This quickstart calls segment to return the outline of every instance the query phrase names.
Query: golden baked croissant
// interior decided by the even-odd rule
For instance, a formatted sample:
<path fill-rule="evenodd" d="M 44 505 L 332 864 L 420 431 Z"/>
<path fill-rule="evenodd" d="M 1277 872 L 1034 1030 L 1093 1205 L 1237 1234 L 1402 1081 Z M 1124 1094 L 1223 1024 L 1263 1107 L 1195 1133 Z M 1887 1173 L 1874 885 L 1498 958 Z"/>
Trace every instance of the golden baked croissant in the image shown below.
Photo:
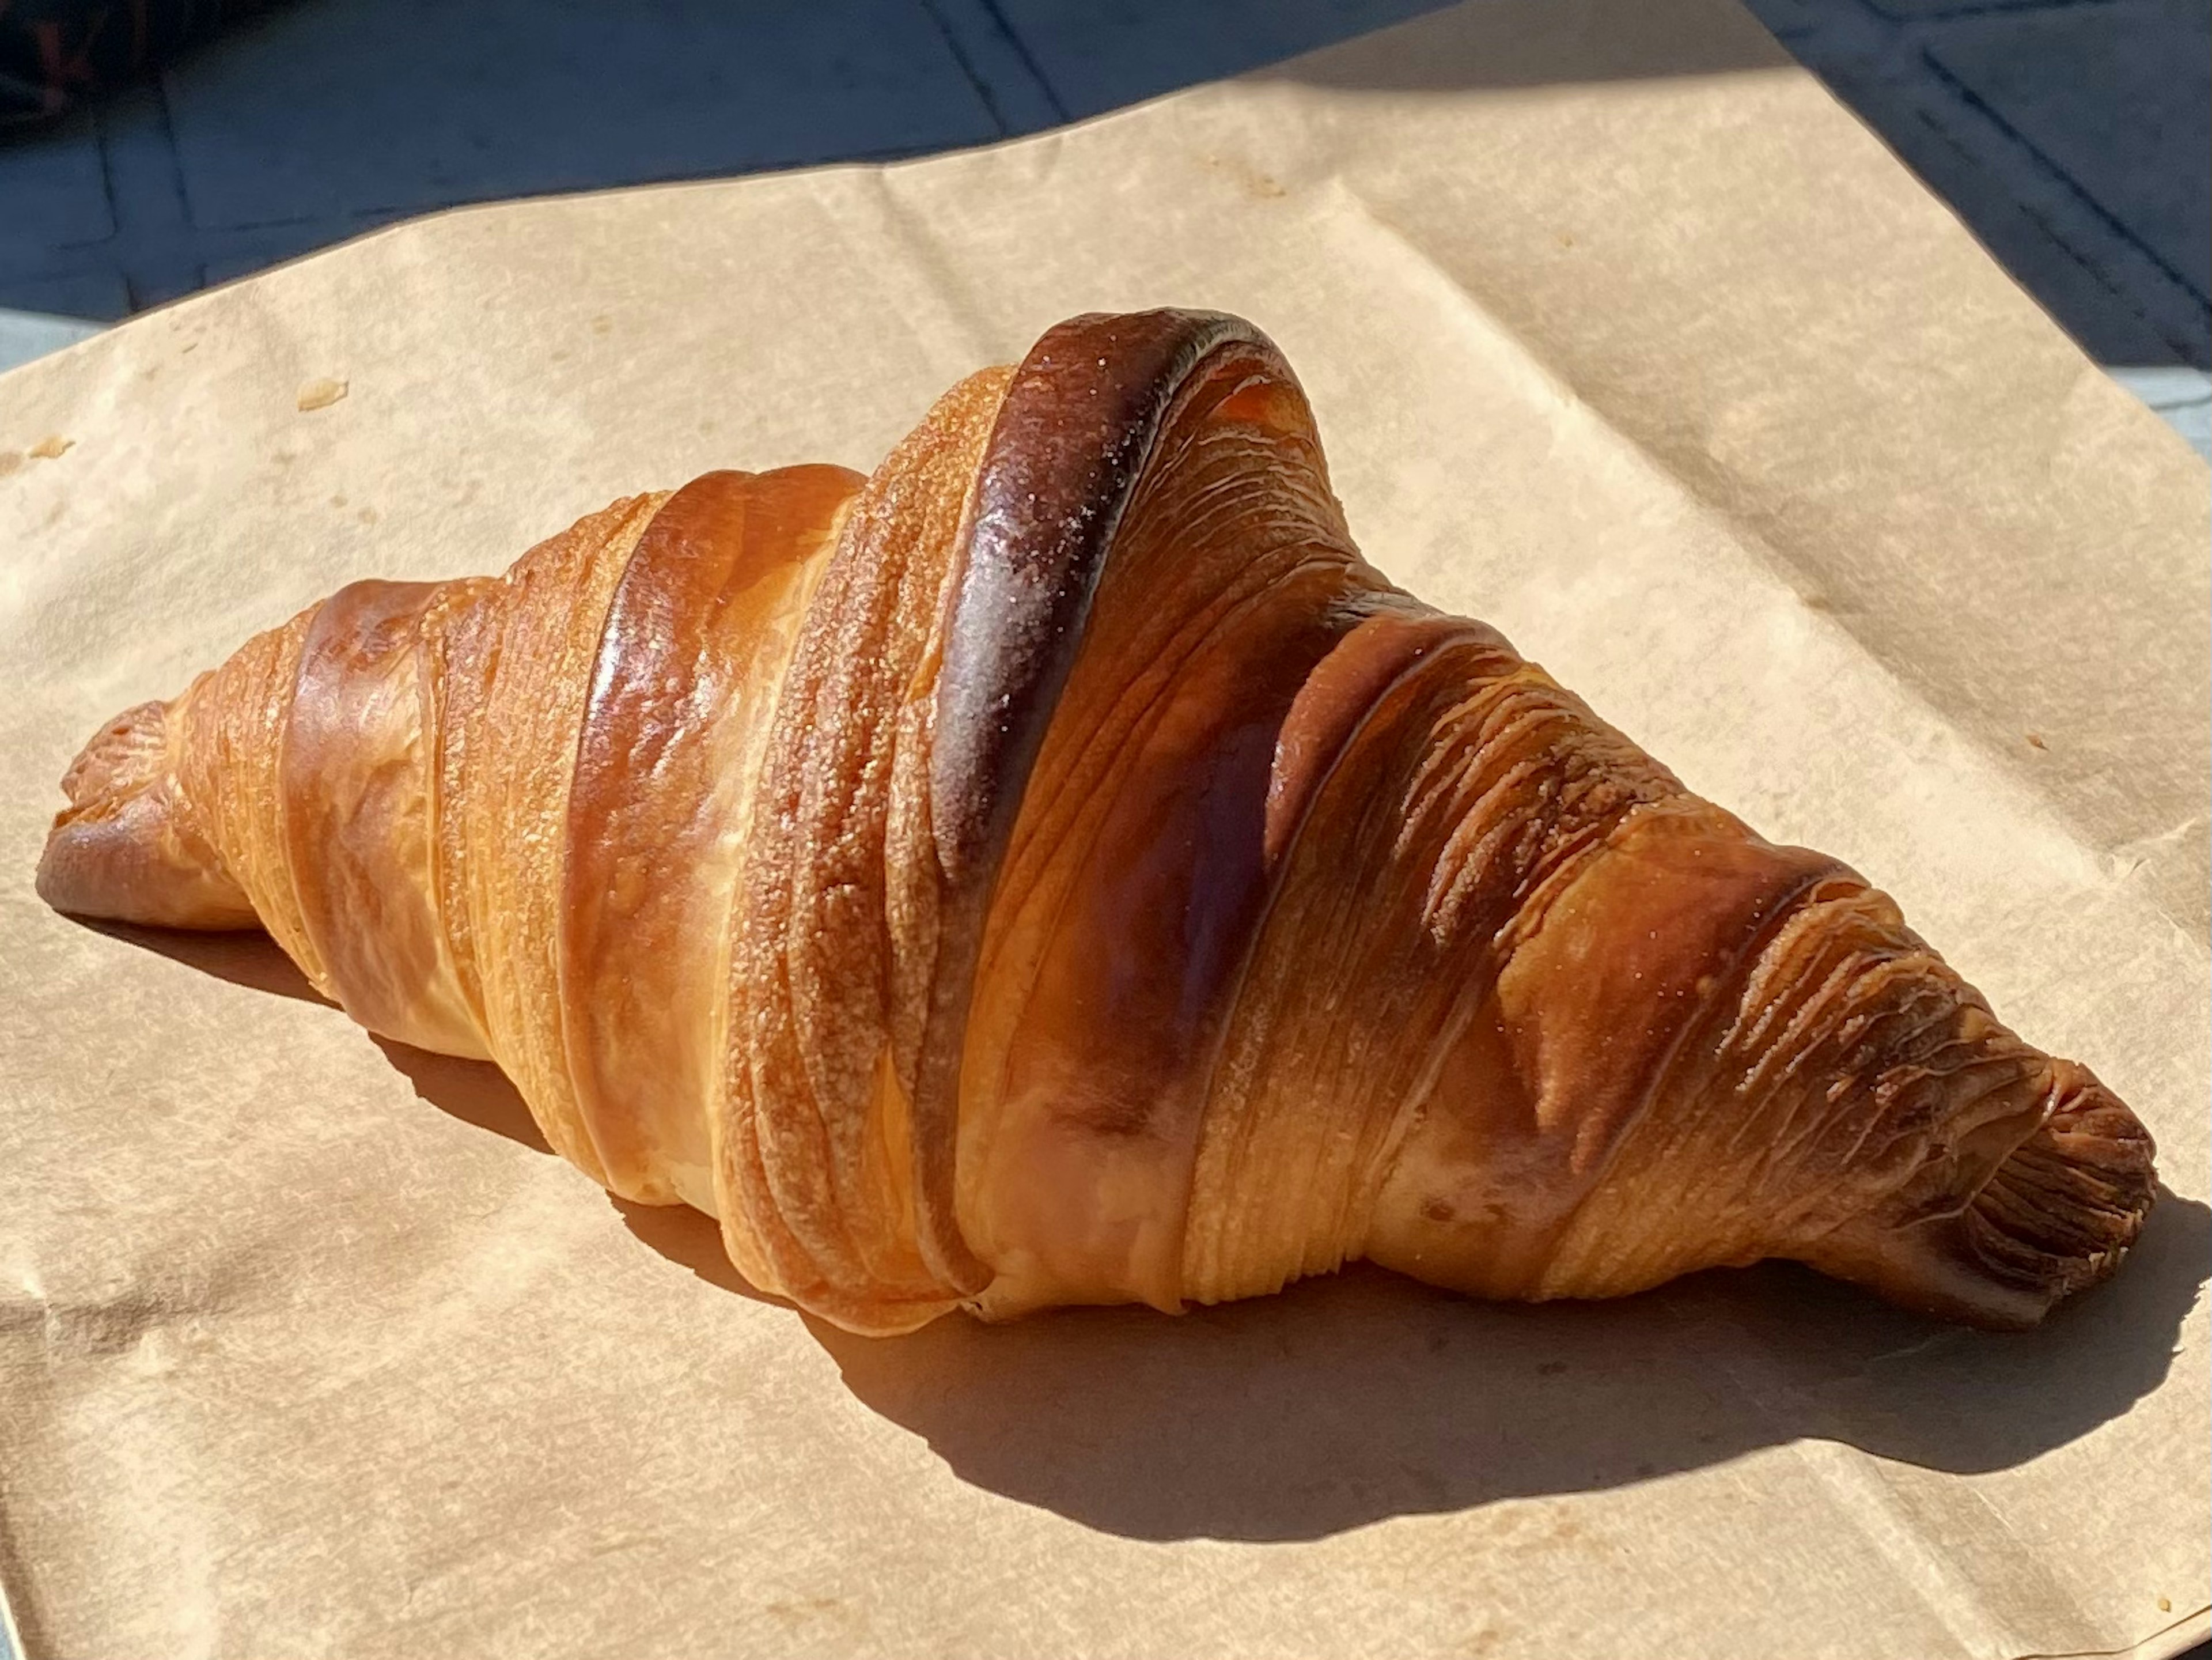
<path fill-rule="evenodd" d="M 62 910 L 187 928 L 264 927 L 320 991 L 377 1033 L 504 1067 L 554 1148 L 620 1195 L 709 1211 L 745 1277 L 857 1332 L 899 1332 L 961 1304 L 994 1316 L 1054 1304 L 1141 1301 L 1165 1309 L 1262 1293 L 1360 1256 L 1472 1294 L 1531 1298 L 1624 1294 L 1709 1266 L 1794 1257 L 1923 1310 L 2019 1326 L 2118 1265 L 2154 1197 L 2150 1138 L 2088 1071 L 2028 1047 L 1850 869 L 1814 852 L 1771 845 L 1683 786 L 1483 624 L 1437 613 L 1391 587 L 1353 548 L 1298 383 L 1269 341 L 1237 319 L 1173 311 L 1076 319 L 949 392 L 870 478 L 823 465 L 706 475 L 678 491 L 623 500 L 524 555 L 502 578 L 355 584 L 246 646 L 179 697 L 119 715 L 74 763 L 38 881 Z"/>

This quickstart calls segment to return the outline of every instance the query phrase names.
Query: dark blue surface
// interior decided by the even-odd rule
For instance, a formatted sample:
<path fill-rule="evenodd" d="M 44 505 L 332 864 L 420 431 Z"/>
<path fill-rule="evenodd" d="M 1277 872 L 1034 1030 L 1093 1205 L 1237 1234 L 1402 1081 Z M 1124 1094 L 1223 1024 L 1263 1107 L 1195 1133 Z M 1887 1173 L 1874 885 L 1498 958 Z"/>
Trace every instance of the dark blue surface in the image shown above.
<path fill-rule="evenodd" d="M 1430 0 L 768 0 L 738 8 L 711 0 L 291 0 L 57 128 L 0 142 L 0 307 L 108 320 L 413 214 L 468 201 L 934 151 L 1033 131 L 1328 44 L 1430 9 Z M 1897 150 L 2090 353 L 2106 364 L 2212 366 L 2212 9 L 2201 0 L 1752 0 L 1753 9 Z"/>

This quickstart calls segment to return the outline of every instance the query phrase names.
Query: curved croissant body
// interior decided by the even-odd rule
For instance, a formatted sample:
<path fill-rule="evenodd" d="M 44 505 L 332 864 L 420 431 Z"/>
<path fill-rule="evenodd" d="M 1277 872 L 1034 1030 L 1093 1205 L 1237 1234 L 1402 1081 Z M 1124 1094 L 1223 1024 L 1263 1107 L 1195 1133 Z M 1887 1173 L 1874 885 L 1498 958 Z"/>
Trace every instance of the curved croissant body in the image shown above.
<path fill-rule="evenodd" d="M 252 642 L 178 698 L 119 716 L 73 766 L 39 880 L 60 909 L 178 927 L 264 927 L 320 990 L 380 1034 L 502 1066 L 556 1150 L 619 1195 L 711 1212 L 746 1277 L 856 1331 L 902 1331 L 961 1304 L 995 1316 L 1062 1302 L 1216 1302 L 1367 1257 L 1437 1284 L 1494 1297 L 1611 1296 L 1708 1266 L 1792 1256 L 1932 1312 L 2022 1325 L 2118 1264 L 2153 1196 L 2149 1138 L 2095 1078 L 2017 1039 L 1861 878 L 1820 854 L 1771 845 L 1697 797 L 1482 624 L 1438 614 L 1386 583 L 1352 544 L 1297 383 L 1266 338 L 1232 318 L 1158 312 L 1061 324 L 1019 364 L 963 381 L 868 479 L 829 466 L 712 475 L 587 518 L 492 579 L 355 585 Z"/>

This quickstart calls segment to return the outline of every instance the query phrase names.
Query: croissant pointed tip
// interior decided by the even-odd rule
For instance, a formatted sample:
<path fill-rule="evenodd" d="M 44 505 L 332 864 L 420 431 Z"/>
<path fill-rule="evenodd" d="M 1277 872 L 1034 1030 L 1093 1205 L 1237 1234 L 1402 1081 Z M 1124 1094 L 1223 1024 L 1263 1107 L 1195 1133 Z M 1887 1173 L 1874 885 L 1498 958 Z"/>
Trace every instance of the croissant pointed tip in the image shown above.
<path fill-rule="evenodd" d="M 1996 1329 L 2026 1329 L 2039 1324 L 2058 1304 L 2112 1276 L 2135 1243 L 2157 1196 L 2153 1140 L 2139 1119 L 2084 1067 L 2054 1062 L 2050 1109 L 2035 1129 L 2002 1159 L 1971 1201 L 1954 1213 L 1900 1225 L 1874 1219 L 1825 1241 L 1814 1266 L 1868 1286 L 1893 1301 L 1939 1316 Z"/>
<path fill-rule="evenodd" d="M 2036 1316 L 2112 1274 L 2136 1240 L 2156 1197 L 2153 1139 L 2135 1116 L 2085 1069 L 2072 1067 L 2053 1112 L 2004 1162 L 1959 1219 L 1960 1232 L 1989 1279 L 2032 1297 L 2041 1304 Z"/>
<path fill-rule="evenodd" d="M 255 915 L 179 805 L 168 768 L 169 708 L 157 702 L 137 705 L 109 721 L 73 761 L 61 783 L 69 805 L 56 817 L 40 857 L 33 885 L 42 902 L 65 915 L 166 927 L 223 929 L 254 926 Z"/>

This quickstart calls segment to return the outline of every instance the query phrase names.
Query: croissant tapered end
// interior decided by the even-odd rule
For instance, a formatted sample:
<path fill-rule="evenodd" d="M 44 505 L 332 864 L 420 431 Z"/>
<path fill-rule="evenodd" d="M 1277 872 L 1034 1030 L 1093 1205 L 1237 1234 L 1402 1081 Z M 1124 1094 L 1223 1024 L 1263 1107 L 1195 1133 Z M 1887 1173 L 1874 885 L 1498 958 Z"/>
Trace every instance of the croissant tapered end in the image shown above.
<path fill-rule="evenodd" d="M 259 927 L 257 913 L 182 805 L 171 759 L 172 707 L 152 701 L 135 707 L 111 720 L 79 753 L 61 783 L 70 805 L 57 815 L 38 867 L 36 890 L 48 905 L 70 915 L 161 927 L 210 930 Z"/>
<path fill-rule="evenodd" d="M 1877 1213 L 1838 1231 L 1808 1258 L 1823 1272 L 1869 1286 L 1894 1302 L 1941 1316 L 2003 1330 L 2033 1328 L 2059 1302 L 2111 1276 L 2135 1243 L 2157 1195 L 2153 1139 L 2139 1120 L 2087 1069 L 2073 1063 L 2053 1062 L 2050 1111 L 1963 1207 L 1915 1220 Z"/>

